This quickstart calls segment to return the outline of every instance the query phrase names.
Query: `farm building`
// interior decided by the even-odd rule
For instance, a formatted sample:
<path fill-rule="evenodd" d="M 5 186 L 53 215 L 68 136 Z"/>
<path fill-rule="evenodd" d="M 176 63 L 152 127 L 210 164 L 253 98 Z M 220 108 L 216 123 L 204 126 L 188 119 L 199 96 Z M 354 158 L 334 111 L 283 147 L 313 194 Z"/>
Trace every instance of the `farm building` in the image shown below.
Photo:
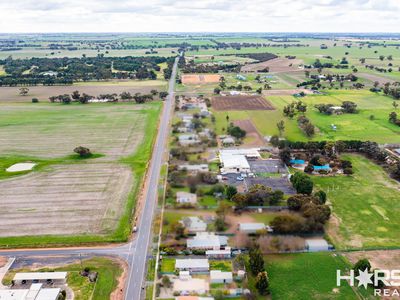
<path fill-rule="evenodd" d="M 231 258 L 231 248 L 229 247 L 224 248 L 226 249 L 220 250 L 207 250 L 206 253 L 206 257 L 210 259 L 226 259 Z"/>
<path fill-rule="evenodd" d="M 251 149 L 228 149 L 220 150 L 219 156 L 222 166 L 221 173 L 246 173 L 250 172 L 250 166 L 247 160 L 256 159 L 261 157 L 257 149 L 249 148 Z"/>
<path fill-rule="evenodd" d="M 213 283 L 232 283 L 233 279 L 233 277 L 232 272 L 224 272 L 220 270 L 211 270 L 210 273 L 210 282 Z"/>
<path fill-rule="evenodd" d="M 198 232 L 193 238 L 187 239 L 187 248 L 190 249 L 201 249 L 208 250 L 206 249 L 216 250 L 220 249 L 222 247 L 227 245 L 228 238 L 225 236 L 221 236 L 214 234 L 216 233 L 202 232 Z"/>
<path fill-rule="evenodd" d="M 239 223 L 239 231 L 248 234 L 254 234 L 261 230 L 262 230 L 266 229 L 266 225 L 262 223 Z"/>
<path fill-rule="evenodd" d="M 55 300 L 59 299 L 60 292 L 61 292 L 60 288 L 43 288 L 43 283 L 36 283 L 31 285 L 29 289 L 0 289 L 0 299 L 5 300 Z"/>
<path fill-rule="evenodd" d="M 207 227 L 207 225 L 204 221 L 197 217 L 187 217 L 180 221 L 183 226 L 187 229 L 189 233 L 203 232 L 206 231 Z"/>
<path fill-rule="evenodd" d="M 196 204 L 197 202 L 197 195 L 193 193 L 183 192 L 185 191 L 180 191 L 176 193 L 176 202 L 182 204 Z"/>
<path fill-rule="evenodd" d="M 205 279 L 193 278 L 189 277 L 191 278 L 179 279 L 174 280 L 173 285 L 173 291 L 182 295 L 199 294 L 199 295 L 208 293 L 209 289 L 209 284 Z"/>
<path fill-rule="evenodd" d="M 188 258 L 190 259 L 176 259 L 175 264 L 175 269 L 179 271 L 188 271 L 191 273 L 208 273 L 209 269 L 209 264 L 208 259 L 192 259 Z"/>
<path fill-rule="evenodd" d="M 329 251 L 330 246 L 329 245 L 326 240 L 322 239 L 306 239 L 305 243 L 306 245 L 306 249 L 311 252 L 325 251 Z"/>
<path fill-rule="evenodd" d="M 51 282 L 55 284 L 64 284 L 66 281 L 67 276 L 67 272 L 24 272 L 22 273 L 16 273 L 13 279 L 15 283 L 19 284 L 23 282 L 24 280 L 25 284 L 37 283 L 47 283 Z"/>

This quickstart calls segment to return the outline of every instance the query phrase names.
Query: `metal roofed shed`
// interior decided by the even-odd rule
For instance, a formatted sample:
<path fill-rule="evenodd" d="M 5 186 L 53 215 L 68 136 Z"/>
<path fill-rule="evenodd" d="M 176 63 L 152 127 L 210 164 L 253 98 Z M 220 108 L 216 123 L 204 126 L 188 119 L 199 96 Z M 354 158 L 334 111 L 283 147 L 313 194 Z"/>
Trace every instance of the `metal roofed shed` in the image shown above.
<path fill-rule="evenodd" d="M 14 277 L 14 281 L 21 281 L 23 280 L 28 281 L 39 280 L 37 281 L 44 280 L 66 280 L 67 274 L 67 272 L 22 272 L 20 273 L 16 273 Z"/>
<path fill-rule="evenodd" d="M 306 239 L 305 241 L 306 249 L 310 252 L 328 251 L 330 250 L 330 246 L 326 240 L 324 239 Z"/>
<path fill-rule="evenodd" d="M 188 258 L 190 259 L 176 259 L 175 264 L 175 269 L 176 269 L 180 271 L 201 272 L 208 272 L 209 270 L 209 264 L 208 259 L 192 259 Z"/>
<path fill-rule="evenodd" d="M 260 230 L 262 230 L 266 229 L 266 225 L 262 223 L 239 223 L 239 231 L 249 234 L 253 234 Z"/>

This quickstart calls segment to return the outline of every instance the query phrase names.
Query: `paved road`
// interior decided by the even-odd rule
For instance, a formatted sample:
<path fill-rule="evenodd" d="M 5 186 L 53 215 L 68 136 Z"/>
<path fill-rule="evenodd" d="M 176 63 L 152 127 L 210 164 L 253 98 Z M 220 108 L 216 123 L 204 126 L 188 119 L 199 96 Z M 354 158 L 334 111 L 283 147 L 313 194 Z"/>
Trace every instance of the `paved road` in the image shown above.
<path fill-rule="evenodd" d="M 153 153 L 149 168 L 144 192 L 145 198 L 145 202 L 140 219 L 137 233 L 134 240 L 126 244 L 117 246 L 105 247 L 72 248 L 60 249 L 4 250 L 0 250 L 0 255 L 14 257 L 18 259 L 30 261 L 30 257 L 49 256 L 84 257 L 96 255 L 109 255 L 118 256 L 126 260 L 130 266 L 129 271 L 125 297 L 126 300 L 140 300 L 143 292 L 142 287 L 144 283 L 146 262 L 149 250 L 152 221 L 157 201 L 157 195 L 160 171 L 163 163 L 163 157 L 167 148 L 165 147 L 169 132 L 169 126 L 174 100 L 174 89 L 178 58 L 176 58 L 173 68 L 168 90 L 169 95 L 165 101 L 162 114 L 160 121 L 158 134 L 153 151 Z"/>
<path fill-rule="evenodd" d="M 176 58 L 173 68 L 168 90 L 168 96 L 164 103 L 163 110 L 159 126 L 158 136 L 156 141 L 150 166 L 148 172 L 149 176 L 145 193 L 145 204 L 142 213 L 136 237 L 136 242 L 134 247 L 130 254 L 132 258 L 125 296 L 125 300 L 139 300 L 141 295 L 143 282 L 144 282 L 146 259 L 148 253 L 151 234 L 151 227 L 155 208 L 157 201 L 157 194 L 160 172 L 163 161 L 163 156 L 165 155 L 167 138 L 169 134 L 169 126 L 174 100 L 174 89 L 178 58 Z"/>

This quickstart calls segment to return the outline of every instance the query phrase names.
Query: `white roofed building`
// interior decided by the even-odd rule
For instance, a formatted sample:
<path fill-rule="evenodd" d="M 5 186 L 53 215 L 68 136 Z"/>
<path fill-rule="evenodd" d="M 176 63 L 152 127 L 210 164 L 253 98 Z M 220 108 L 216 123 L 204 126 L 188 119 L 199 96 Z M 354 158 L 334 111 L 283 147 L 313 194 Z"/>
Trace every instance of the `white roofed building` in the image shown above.
<path fill-rule="evenodd" d="M 180 222 L 189 232 L 190 233 L 202 232 L 206 231 L 207 227 L 207 224 L 202 220 L 198 217 L 187 217 L 180 221 Z"/>
<path fill-rule="evenodd" d="M 251 148 L 249 149 L 226 149 L 220 150 L 219 155 L 220 161 L 222 166 L 221 171 L 223 173 L 250 173 L 250 166 L 247 159 L 257 159 L 261 157 L 257 149 Z"/>
<path fill-rule="evenodd" d="M 266 225 L 262 223 L 239 223 L 239 231 L 248 234 L 254 234 L 261 230 L 262 230 L 266 229 Z"/>
<path fill-rule="evenodd" d="M 210 282 L 213 283 L 232 283 L 233 279 L 233 277 L 232 272 L 224 272 L 220 270 L 211 270 L 210 273 Z"/>
<path fill-rule="evenodd" d="M 193 259 L 190 258 L 186 259 L 176 259 L 175 264 L 175 269 L 179 271 L 188 271 L 192 273 L 208 273 L 209 269 L 209 264 L 208 259 Z"/>
<path fill-rule="evenodd" d="M 193 238 L 187 239 L 187 248 L 190 249 L 216 250 L 218 250 L 222 247 L 226 246 L 229 239 L 225 236 L 216 235 L 215 233 L 203 232 L 198 232 Z"/>

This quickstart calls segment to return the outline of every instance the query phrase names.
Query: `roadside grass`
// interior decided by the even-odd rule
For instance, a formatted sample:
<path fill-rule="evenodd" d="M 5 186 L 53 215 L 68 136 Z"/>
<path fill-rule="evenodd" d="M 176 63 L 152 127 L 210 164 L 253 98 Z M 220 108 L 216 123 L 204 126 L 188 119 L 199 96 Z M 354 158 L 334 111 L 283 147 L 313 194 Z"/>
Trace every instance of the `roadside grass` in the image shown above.
<path fill-rule="evenodd" d="M 126 164 L 131 167 L 135 178 L 133 186 L 126 202 L 124 211 L 114 232 L 108 235 L 95 235 L 91 234 L 73 235 L 54 235 L 32 236 L 4 237 L 0 237 L 0 248 L 44 247 L 53 246 L 62 246 L 81 245 L 96 244 L 114 242 L 124 242 L 128 240 L 131 229 L 131 222 L 138 194 L 143 183 L 145 171 L 152 152 L 154 142 L 158 128 L 155 124 L 159 123 L 158 122 L 159 115 L 162 105 L 159 101 L 148 104 L 152 108 L 140 110 L 140 113 L 145 114 L 146 118 L 145 134 L 143 140 L 137 147 L 135 153 L 130 156 L 120 159 L 120 162 Z M 39 165 L 37 166 L 39 170 L 51 164 L 66 163 L 74 163 L 83 162 L 83 160 L 74 155 L 66 157 L 52 160 L 42 159 Z M 39 161 L 34 158 L 16 156 L 7 158 L 5 166 L 14 161 L 19 161 L 27 159 L 34 161 Z M 5 172 L 0 171 L 0 180 L 2 175 Z M 98 153 L 93 157 L 99 157 Z"/>
<path fill-rule="evenodd" d="M 265 256 L 266 268 L 270 281 L 270 290 L 272 299 L 283 299 L 287 300 L 294 299 L 298 300 L 321 299 L 359 299 L 358 294 L 362 293 L 365 299 L 374 299 L 373 297 L 364 292 L 359 289 L 352 289 L 347 282 L 342 282 L 342 286 L 336 287 L 336 270 L 339 269 L 343 272 L 349 270 L 349 266 L 340 255 L 328 252 L 320 252 L 318 253 L 282 254 Z M 251 275 L 250 285 L 254 285 L 255 278 Z"/>
<path fill-rule="evenodd" d="M 220 270 L 224 272 L 231 272 L 232 270 L 232 262 L 228 260 L 213 260 L 209 261 L 210 266 L 210 270 Z"/>
<path fill-rule="evenodd" d="M 37 272 L 51 272 L 64 271 L 68 272 L 67 281 L 68 286 L 74 291 L 74 299 L 81 300 L 93 299 L 94 300 L 102 300 L 109 299 L 112 292 L 114 291 L 118 284 L 118 279 L 122 273 L 122 269 L 119 263 L 112 259 L 101 257 L 95 257 L 90 259 L 82 261 L 82 265 L 79 263 L 71 264 L 55 268 L 42 268 L 34 271 Z M 91 283 L 88 278 L 80 275 L 80 271 L 87 266 L 92 271 L 98 272 L 98 278 L 96 283 Z M 16 272 L 27 272 L 32 270 L 25 268 L 23 269 L 13 269 L 7 273 L 3 280 L 3 284 L 9 285 Z"/>
<path fill-rule="evenodd" d="M 332 216 L 327 228 L 328 234 L 335 245 L 338 249 L 377 248 L 391 248 L 400 246 L 400 221 L 399 217 L 400 211 L 400 194 L 399 190 L 400 186 L 397 182 L 391 179 L 382 168 L 363 156 L 351 154 L 343 154 L 340 158 L 350 160 L 353 165 L 354 174 L 350 176 L 318 177 L 313 177 L 316 188 L 327 192 L 328 200 L 332 205 L 334 216 Z"/>
<path fill-rule="evenodd" d="M 174 273 L 175 271 L 175 259 L 171 258 L 163 258 L 161 264 L 160 272 L 161 271 L 163 273 Z"/>

